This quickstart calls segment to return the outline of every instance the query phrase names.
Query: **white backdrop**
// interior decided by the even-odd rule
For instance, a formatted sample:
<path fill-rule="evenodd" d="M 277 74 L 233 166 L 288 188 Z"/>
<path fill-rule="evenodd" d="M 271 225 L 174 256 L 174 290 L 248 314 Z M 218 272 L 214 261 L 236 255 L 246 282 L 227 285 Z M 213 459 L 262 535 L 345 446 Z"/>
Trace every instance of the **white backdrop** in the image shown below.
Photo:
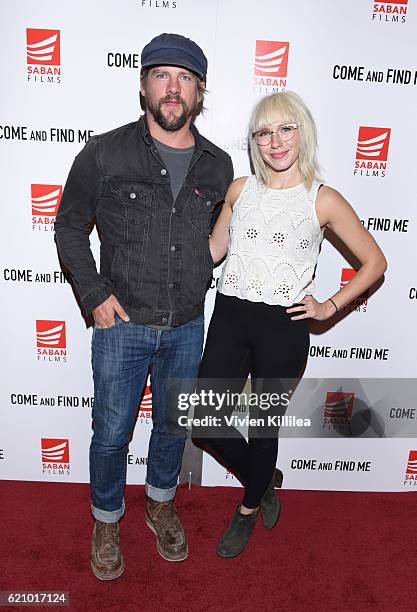
<path fill-rule="evenodd" d="M 209 61 L 207 111 L 197 124 L 201 132 L 232 155 L 236 176 L 250 173 L 246 145 L 246 128 L 251 109 L 260 96 L 286 88 L 302 95 L 315 117 L 319 134 L 319 153 L 324 181 L 342 192 L 381 245 L 389 264 L 383 285 L 343 313 L 338 322 L 324 331 L 314 327 L 306 378 L 324 379 L 308 381 L 300 390 L 290 412 L 312 417 L 311 437 L 288 430 L 280 442 L 279 462 L 286 488 L 405 491 L 414 490 L 417 471 L 416 396 L 406 379 L 415 379 L 417 281 L 414 273 L 416 236 L 415 183 L 417 124 L 416 4 L 413 0 L 393 2 L 311 0 L 242 2 L 238 0 L 105 0 L 79 1 L 26 0 L 25 4 L 4 0 L 2 24 L 0 146 L 3 192 L 2 203 L 1 280 L 3 300 L 0 456 L 0 479 L 88 482 L 88 449 L 91 432 L 92 382 L 90 360 L 91 328 L 87 330 L 70 288 L 61 275 L 53 238 L 53 219 L 72 160 L 90 134 L 100 133 L 136 119 L 139 113 L 138 85 L 141 48 L 154 36 L 166 30 L 191 37 L 203 47 Z M 349 279 L 354 262 L 343 257 L 331 244 L 325 241 L 318 264 L 316 298 L 325 299 Z M 128 483 L 144 483 L 151 418 L 151 397 L 139 416 L 129 453 Z M 238 484 L 225 470 L 187 445 L 182 476 L 207 485 Z M 275 72 L 265 74 L 260 67 L 271 52 L 276 59 Z M 212 287 L 207 296 L 207 322 L 211 315 L 215 291 Z M 381 387 L 364 379 L 388 379 L 403 379 Z M 97 238 L 93 236 L 93 248 L 97 255 Z"/>

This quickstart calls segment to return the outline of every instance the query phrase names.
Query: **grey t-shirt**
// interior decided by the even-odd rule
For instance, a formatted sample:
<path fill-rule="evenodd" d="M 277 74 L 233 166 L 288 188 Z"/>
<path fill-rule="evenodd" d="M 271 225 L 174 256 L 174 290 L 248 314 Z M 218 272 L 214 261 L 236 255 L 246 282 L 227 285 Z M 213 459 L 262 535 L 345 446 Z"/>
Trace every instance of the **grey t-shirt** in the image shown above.
<path fill-rule="evenodd" d="M 171 188 L 174 201 L 175 201 L 181 188 L 187 173 L 194 149 L 194 145 L 185 149 L 181 149 L 168 146 L 154 139 L 158 152 L 168 171 L 171 182 Z M 147 326 L 157 330 L 171 329 L 171 325 L 169 323 L 165 325 L 149 325 Z"/>
<path fill-rule="evenodd" d="M 158 152 L 168 171 L 171 181 L 171 185 L 174 201 L 175 201 L 181 188 L 187 173 L 194 149 L 194 145 L 185 149 L 175 148 L 162 143 L 155 139 L 154 140 Z"/>

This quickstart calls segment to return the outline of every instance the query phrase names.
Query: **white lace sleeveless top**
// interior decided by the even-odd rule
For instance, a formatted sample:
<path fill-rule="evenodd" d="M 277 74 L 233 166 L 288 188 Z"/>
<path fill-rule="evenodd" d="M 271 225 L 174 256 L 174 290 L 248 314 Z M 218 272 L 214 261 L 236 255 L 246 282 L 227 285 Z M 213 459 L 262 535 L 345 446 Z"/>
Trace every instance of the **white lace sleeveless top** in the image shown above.
<path fill-rule="evenodd" d="M 249 176 L 234 206 L 231 220 L 228 253 L 217 287 L 220 293 L 237 297 L 255 302 L 262 302 L 272 305 L 290 306 L 300 300 L 307 294 L 312 293 L 314 285 L 313 276 L 323 236 L 316 214 L 315 204 L 318 190 L 321 184 L 314 180 L 310 191 L 302 184 L 295 187 L 280 190 L 268 188 L 259 182 L 255 176 Z"/>

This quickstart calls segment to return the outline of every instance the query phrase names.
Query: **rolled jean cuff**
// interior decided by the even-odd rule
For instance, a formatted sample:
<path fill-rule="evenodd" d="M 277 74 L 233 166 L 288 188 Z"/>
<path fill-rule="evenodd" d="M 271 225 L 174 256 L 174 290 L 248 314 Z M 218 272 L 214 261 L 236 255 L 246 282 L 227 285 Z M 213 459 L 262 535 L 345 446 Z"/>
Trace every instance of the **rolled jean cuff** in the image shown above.
<path fill-rule="evenodd" d="M 117 510 L 113 511 L 108 511 L 96 508 L 91 504 L 92 513 L 95 519 L 100 521 L 104 523 L 114 523 L 120 520 L 124 513 L 125 509 L 125 503 L 123 499 L 123 503 L 121 508 Z"/>
<path fill-rule="evenodd" d="M 176 486 L 169 489 L 160 489 L 155 487 L 151 485 L 146 482 L 145 485 L 145 491 L 146 495 L 155 501 L 161 502 L 165 501 L 169 501 L 174 499 L 176 491 Z"/>

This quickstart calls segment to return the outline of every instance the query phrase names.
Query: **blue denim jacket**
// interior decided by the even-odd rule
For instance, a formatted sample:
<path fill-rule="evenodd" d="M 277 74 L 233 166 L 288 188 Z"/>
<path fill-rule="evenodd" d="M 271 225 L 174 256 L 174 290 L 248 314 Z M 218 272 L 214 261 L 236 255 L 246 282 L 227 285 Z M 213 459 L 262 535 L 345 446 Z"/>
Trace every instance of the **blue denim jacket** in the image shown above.
<path fill-rule="evenodd" d="M 174 204 L 168 172 L 159 156 L 148 129 L 146 117 L 142 116 L 139 120 L 104 134 L 93 137 L 75 158 L 65 186 L 55 225 L 55 238 L 61 260 L 70 275 L 82 305 L 87 314 L 113 293 L 136 323 L 178 326 L 203 314 L 205 295 L 212 276 L 213 265 L 208 242 L 209 233 L 233 176 L 233 166 L 229 155 L 199 134 L 195 126 L 191 126 L 195 141 L 194 153 L 182 188 Z M 90 247 L 89 236 L 95 222 L 100 238 L 100 274 L 97 269 Z"/>

